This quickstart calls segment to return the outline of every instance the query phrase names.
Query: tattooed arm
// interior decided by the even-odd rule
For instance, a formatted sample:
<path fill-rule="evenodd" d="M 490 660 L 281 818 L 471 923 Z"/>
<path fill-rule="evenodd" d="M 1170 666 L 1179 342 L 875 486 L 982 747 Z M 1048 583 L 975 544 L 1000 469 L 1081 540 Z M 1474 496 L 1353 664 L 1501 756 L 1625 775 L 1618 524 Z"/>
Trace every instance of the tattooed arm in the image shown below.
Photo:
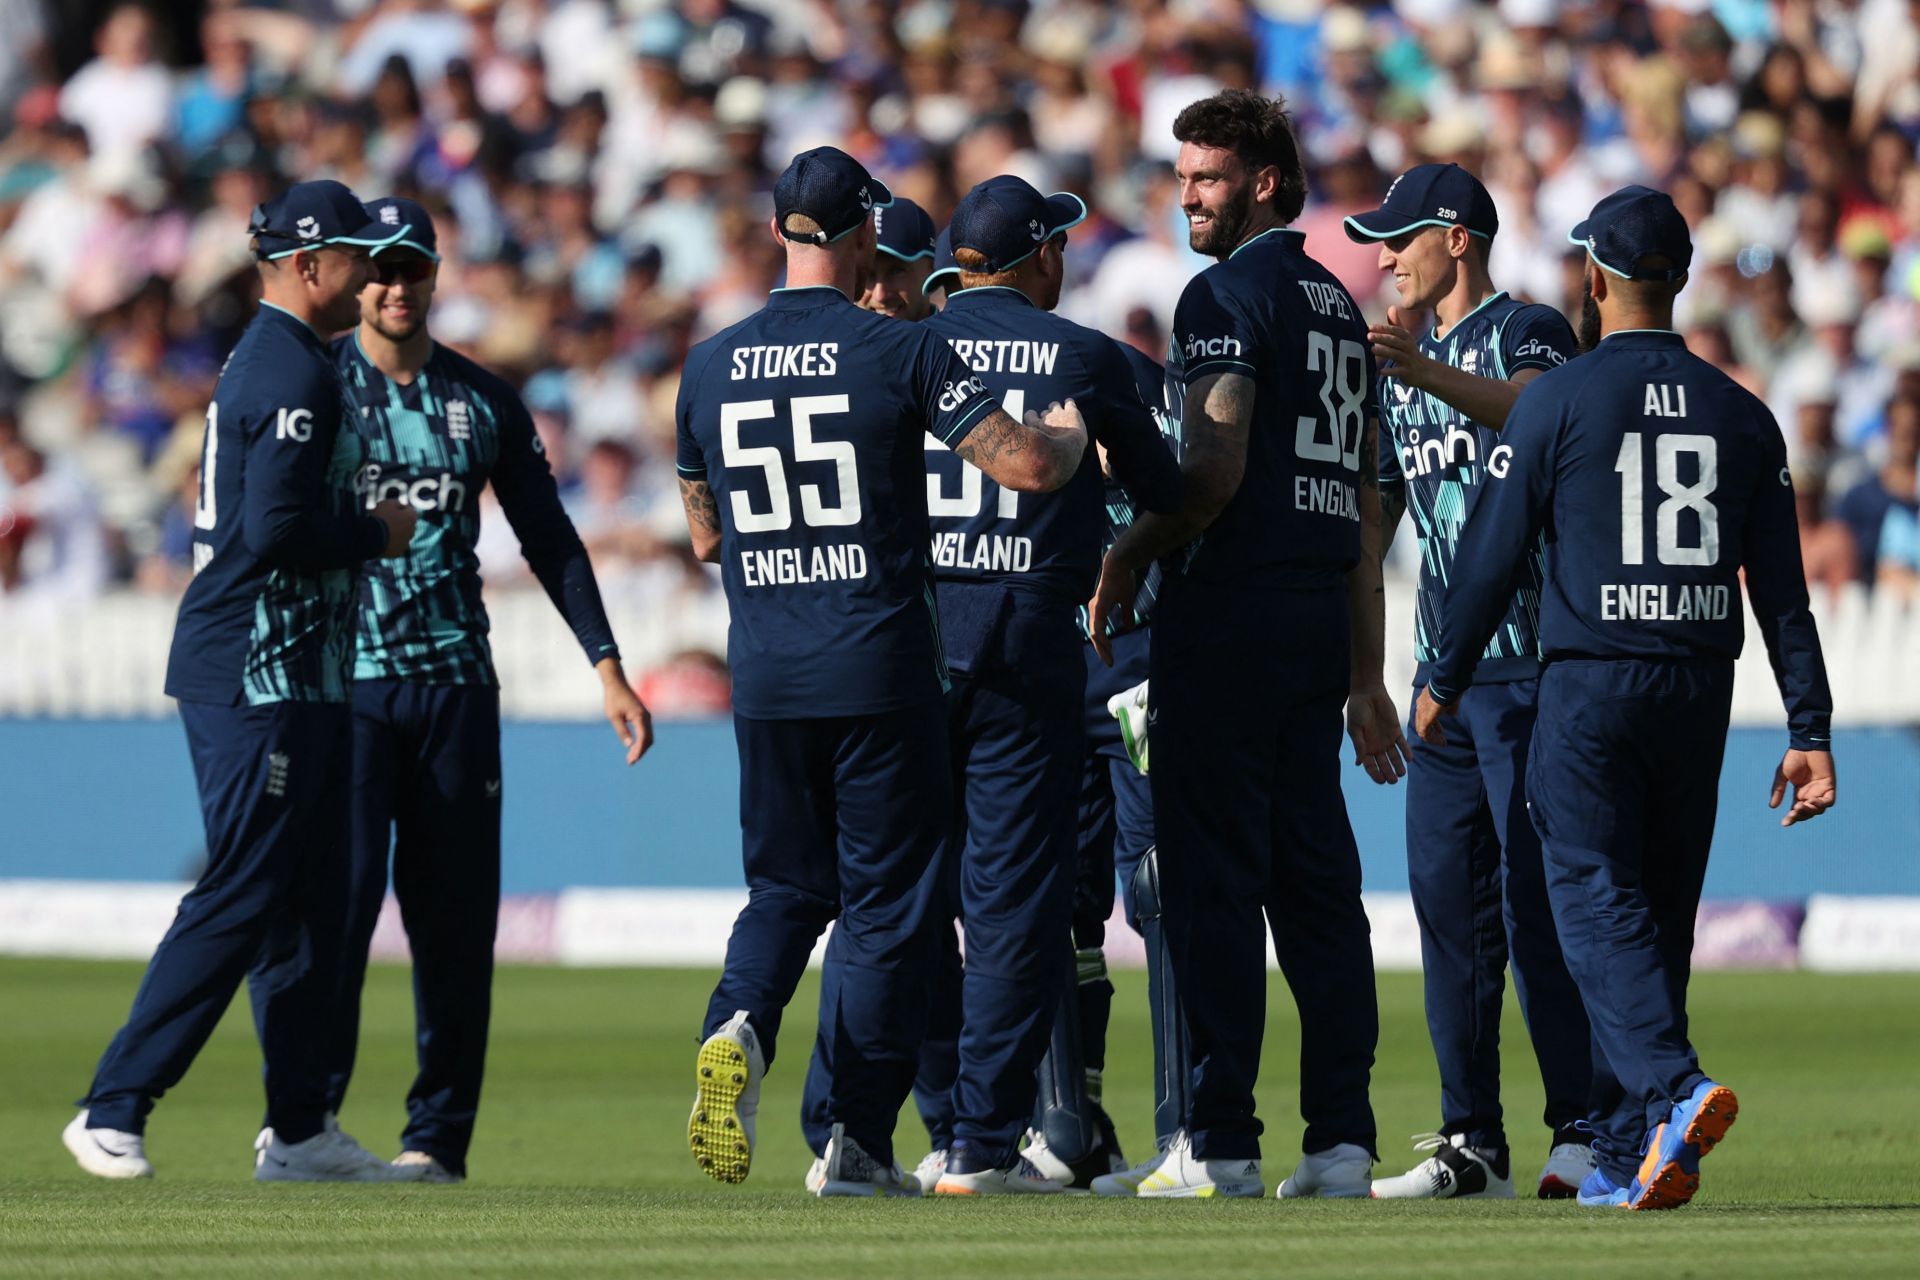
<path fill-rule="evenodd" d="M 711 563 L 718 563 L 722 538 L 722 530 L 715 497 L 707 480 L 690 480 L 683 476 L 678 481 L 694 552 L 697 559 Z"/>
<path fill-rule="evenodd" d="M 1111 664 L 1110 646 L 1102 621 L 1117 607 L 1132 603 L 1139 574 L 1160 557 L 1190 542 L 1214 522 L 1240 488 L 1244 476 L 1256 387 L 1250 375 L 1228 372 L 1203 375 L 1188 386 L 1183 426 L 1182 503 L 1171 513 L 1143 512 L 1109 551 L 1089 613 L 1093 645 L 1104 660 Z"/>
<path fill-rule="evenodd" d="M 1007 489 L 1029 492 L 1050 492 L 1063 486 L 1077 470 L 1087 445 L 1087 428 L 1073 400 L 1063 405 L 1053 402 L 1044 416 L 1030 410 L 1020 422 L 998 408 L 989 411 L 954 447 L 954 452 Z"/>

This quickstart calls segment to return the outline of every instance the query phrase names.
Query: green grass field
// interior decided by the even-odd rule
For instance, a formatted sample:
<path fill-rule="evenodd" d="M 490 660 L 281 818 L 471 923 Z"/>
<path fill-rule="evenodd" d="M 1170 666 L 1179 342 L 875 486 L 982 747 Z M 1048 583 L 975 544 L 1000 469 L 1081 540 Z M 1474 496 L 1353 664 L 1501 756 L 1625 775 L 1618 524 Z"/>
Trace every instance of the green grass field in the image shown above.
<path fill-rule="evenodd" d="M 1636 1215 L 1530 1201 L 1450 1204 L 1032 1201 L 821 1202 L 805 1195 L 796 1114 L 814 987 L 804 988 L 766 1091 L 754 1177 L 740 1189 L 707 1183 L 682 1147 L 695 1027 L 713 975 L 701 972 L 508 969 L 498 979 L 493 1053 L 470 1183 L 459 1187 L 253 1185 L 250 1146 L 260 1107 L 256 1052 L 242 998 L 184 1085 L 160 1103 L 148 1133 L 159 1175 L 152 1183 L 105 1184 L 77 1171 L 57 1135 L 135 987 L 137 965 L 3 960 L 0 987 L 0 1276 L 342 1276 L 701 1275 L 719 1278 L 925 1274 L 1043 1277 L 1310 1274 L 1428 1276 L 1437 1268 L 1480 1275 L 1920 1275 L 1920 977 L 1707 973 L 1695 982 L 1695 1034 L 1710 1067 L 1741 1092 L 1742 1122 L 1708 1163 L 1701 1198 L 1679 1213 Z M 1403 1135 L 1434 1126 L 1437 1089 L 1413 974 L 1381 977 L 1383 1039 L 1374 1092 L 1388 1172 L 1410 1161 Z M 393 1153 L 410 1069 L 411 1005 L 405 970 L 379 967 L 370 978 L 360 1071 L 343 1122 L 377 1151 Z M 1107 1097 L 1130 1153 L 1151 1144 L 1143 978 L 1120 974 Z M 1293 1008 L 1276 978 L 1262 1092 L 1270 1186 L 1291 1167 L 1296 1142 Z M 1509 1128 L 1521 1146 L 1515 1173 L 1528 1177 L 1544 1150 L 1534 1067 L 1510 1004 Z M 903 1163 L 922 1155 L 925 1134 L 910 1113 L 900 1127 Z"/>

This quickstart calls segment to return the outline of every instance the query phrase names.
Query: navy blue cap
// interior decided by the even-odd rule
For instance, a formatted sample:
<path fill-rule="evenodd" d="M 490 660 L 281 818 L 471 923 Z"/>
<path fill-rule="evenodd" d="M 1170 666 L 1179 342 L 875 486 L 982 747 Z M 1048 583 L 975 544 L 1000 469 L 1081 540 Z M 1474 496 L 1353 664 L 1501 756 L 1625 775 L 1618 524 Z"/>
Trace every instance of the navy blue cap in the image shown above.
<path fill-rule="evenodd" d="M 1089 214 L 1084 200 L 1068 192 L 1045 196 L 1027 182 L 1013 175 L 1001 175 L 976 185 L 958 204 L 948 229 L 954 249 L 967 248 L 981 253 L 988 260 L 980 269 L 984 272 L 1002 272 L 1025 260 L 1056 235 L 1082 223 Z"/>
<path fill-rule="evenodd" d="M 303 249 L 332 244 L 347 244 L 378 248 L 401 240 L 410 228 L 383 223 L 342 184 L 331 180 L 316 180 L 298 184 L 254 208 L 247 231 L 257 240 L 256 257 L 266 260 L 288 256 Z"/>
<path fill-rule="evenodd" d="M 431 217 L 425 208 L 416 202 L 402 197 L 383 197 L 368 203 L 367 208 L 385 228 L 403 230 L 401 238 L 376 250 L 376 254 L 385 249 L 408 249 L 423 255 L 436 262 L 440 260 L 437 251 L 437 234 Z"/>
<path fill-rule="evenodd" d="M 1604 197 L 1569 234 L 1569 243 L 1584 247 L 1592 261 L 1618 277 L 1654 281 L 1677 281 L 1685 277 L 1694 252 L 1687 224 L 1668 194 L 1635 184 Z M 1673 265 L 1666 269 L 1642 268 L 1638 265 L 1644 257 L 1662 255 Z"/>
<path fill-rule="evenodd" d="M 1363 243 L 1389 239 L 1426 226 L 1463 226 L 1472 234 L 1489 240 L 1498 232 L 1498 218 L 1491 195 L 1478 179 L 1456 163 L 1416 165 L 1395 179 L 1379 209 L 1345 218 L 1343 225 L 1349 239 Z"/>
<path fill-rule="evenodd" d="M 934 257 L 936 229 L 930 216 L 913 201 L 897 196 L 890 205 L 875 208 L 873 215 L 879 249 L 895 258 L 908 262 Z"/>
<path fill-rule="evenodd" d="M 935 289 L 953 290 L 959 286 L 959 269 L 953 255 L 950 227 L 941 231 L 936 241 L 934 253 L 934 269 L 921 286 L 923 294 L 930 295 Z"/>
<path fill-rule="evenodd" d="M 776 222 L 783 237 L 793 241 L 823 245 L 838 240 L 864 223 L 873 209 L 893 203 L 892 193 L 851 156 L 835 147 L 824 146 L 796 155 L 777 181 L 774 191 Z M 798 213 L 814 220 L 823 230 L 814 234 L 790 233 L 784 228 L 787 217 Z"/>

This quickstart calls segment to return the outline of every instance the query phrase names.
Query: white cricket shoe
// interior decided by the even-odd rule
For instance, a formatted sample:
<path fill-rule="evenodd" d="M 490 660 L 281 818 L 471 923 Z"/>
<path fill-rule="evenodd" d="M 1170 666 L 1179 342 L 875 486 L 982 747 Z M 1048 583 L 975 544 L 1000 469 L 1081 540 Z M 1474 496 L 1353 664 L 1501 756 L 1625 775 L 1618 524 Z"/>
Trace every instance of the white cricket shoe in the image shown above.
<path fill-rule="evenodd" d="M 1142 1198 L 1260 1198 L 1265 1196 L 1261 1161 L 1257 1159 L 1225 1159 L 1203 1160 L 1194 1155 L 1188 1134 L 1183 1130 L 1175 1133 L 1156 1169 L 1138 1184 L 1135 1194 Z"/>
<path fill-rule="evenodd" d="M 1090 1189 L 1096 1196 L 1119 1197 L 1128 1197 L 1137 1195 L 1140 1184 L 1157 1171 L 1166 1157 L 1166 1150 L 1162 1147 L 1154 1156 L 1128 1169 L 1097 1177 L 1090 1183 Z"/>
<path fill-rule="evenodd" d="M 1036 1129 L 1029 1129 L 1026 1144 L 1021 1153 L 1046 1178 L 1068 1189 L 1089 1189 L 1094 1178 L 1127 1171 L 1125 1159 L 1103 1134 L 1096 1134 L 1096 1143 L 1092 1150 L 1078 1163 L 1070 1163 L 1052 1150 L 1044 1134 Z"/>
<path fill-rule="evenodd" d="M 143 1134 L 87 1126 L 89 1111 L 82 1109 L 63 1130 L 62 1141 L 84 1171 L 98 1177 L 119 1179 L 150 1178 L 154 1175 L 153 1166 L 145 1156 Z"/>
<path fill-rule="evenodd" d="M 818 1197 L 869 1196 L 916 1196 L 920 1194 L 920 1184 L 895 1164 L 884 1166 L 867 1154 L 857 1141 L 846 1136 L 843 1125 L 834 1124 L 824 1155 L 818 1162 L 820 1179 L 813 1191 Z M 810 1171 L 809 1182 L 814 1180 Z"/>
<path fill-rule="evenodd" d="M 1323 1151 L 1304 1155 L 1292 1175 L 1283 1181 L 1277 1192 L 1278 1198 L 1368 1198 L 1374 1193 L 1370 1175 L 1372 1157 L 1366 1149 L 1356 1144 L 1343 1143 Z"/>
<path fill-rule="evenodd" d="M 408 1169 L 417 1167 L 422 1171 L 416 1180 L 424 1183 L 437 1184 L 458 1184 L 465 1181 L 464 1175 L 456 1174 L 427 1152 L 410 1149 L 404 1151 L 391 1162 L 393 1167 Z"/>
<path fill-rule="evenodd" d="M 1043 1194 L 1059 1194 L 1067 1189 L 1064 1185 L 1046 1176 L 1025 1156 L 1016 1156 L 1014 1163 L 1006 1167 L 969 1168 L 965 1159 L 950 1159 L 943 1173 L 932 1189 L 934 1194 L 965 1196 Z"/>
<path fill-rule="evenodd" d="M 1537 1186 L 1537 1196 L 1541 1199 L 1562 1199 L 1576 1197 L 1587 1176 L 1597 1167 L 1591 1143 L 1593 1135 L 1591 1128 L 1582 1121 L 1557 1130 L 1547 1159 L 1540 1173 Z"/>
<path fill-rule="evenodd" d="M 946 1170 L 949 1153 L 947 1149 L 932 1150 L 919 1162 L 914 1171 L 913 1176 L 924 1192 L 931 1192 Z"/>
<path fill-rule="evenodd" d="M 1377 1199 L 1512 1199 L 1515 1195 L 1506 1148 L 1480 1148 L 1467 1145 L 1465 1134 L 1445 1135 L 1437 1134 L 1416 1135 L 1415 1150 L 1434 1152 L 1413 1169 L 1401 1175 L 1372 1181 L 1372 1196 Z"/>
<path fill-rule="evenodd" d="M 815 1157 L 811 1163 L 805 1178 L 805 1188 L 810 1194 L 819 1195 L 821 1189 L 825 1182 L 827 1163 L 824 1157 Z"/>
<path fill-rule="evenodd" d="M 688 1146 L 701 1168 L 717 1181 L 738 1184 L 747 1178 L 755 1142 L 755 1119 L 766 1062 L 746 1011 L 739 1011 L 706 1039 L 698 1051 L 696 1063 L 696 1098 L 688 1125 Z"/>
<path fill-rule="evenodd" d="M 317 1135 L 298 1143 L 288 1143 L 270 1129 L 263 1130 L 256 1142 L 255 1181 L 330 1182 L 417 1182 L 423 1180 L 424 1169 L 418 1165 L 399 1166 L 380 1159 L 338 1128 L 329 1115 L 327 1126 Z"/>

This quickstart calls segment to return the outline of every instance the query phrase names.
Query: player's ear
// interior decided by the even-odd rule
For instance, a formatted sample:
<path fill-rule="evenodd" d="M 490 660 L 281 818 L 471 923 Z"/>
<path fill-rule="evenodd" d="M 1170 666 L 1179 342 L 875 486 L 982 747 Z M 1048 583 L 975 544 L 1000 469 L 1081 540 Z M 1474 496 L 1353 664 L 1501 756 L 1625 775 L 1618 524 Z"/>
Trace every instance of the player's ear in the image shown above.
<path fill-rule="evenodd" d="M 1464 226 L 1454 225 L 1447 228 L 1448 251 L 1453 258 L 1460 259 L 1466 257 L 1471 247 L 1471 234 Z"/>
<path fill-rule="evenodd" d="M 1606 272 L 1595 265 L 1590 264 L 1587 273 L 1588 278 L 1587 287 L 1589 293 L 1597 304 L 1607 298 L 1609 290 L 1609 282 Z"/>
<path fill-rule="evenodd" d="M 1276 199 L 1280 183 L 1280 171 L 1277 165 L 1266 165 L 1256 172 L 1254 182 L 1254 197 L 1256 202 L 1263 201 L 1271 203 Z"/>
<path fill-rule="evenodd" d="M 781 231 L 778 216 L 769 219 L 767 226 L 770 234 L 777 245 L 784 247 L 787 242 Z"/>

